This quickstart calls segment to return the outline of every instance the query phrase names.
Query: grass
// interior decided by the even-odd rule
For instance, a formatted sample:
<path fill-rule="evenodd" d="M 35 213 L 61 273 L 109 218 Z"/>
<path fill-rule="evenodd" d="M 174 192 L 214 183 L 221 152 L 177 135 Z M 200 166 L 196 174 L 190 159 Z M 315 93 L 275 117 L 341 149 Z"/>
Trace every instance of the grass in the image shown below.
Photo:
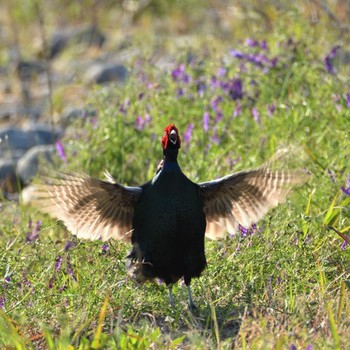
<path fill-rule="evenodd" d="M 178 71 L 178 79 L 154 66 L 152 54 L 135 60 L 131 76 L 124 87 L 96 87 L 85 103 L 97 111 L 97 119 L 84 119 L 71 128 L 63 139 L 67 160 L 66 165 L 57 157 L 56 167 L 63 167 L 101 177 L 104 169 L 108 169 L 119 182 L 132 185 L 143 183 L 152 177 L 161 156 L 160 139 L 164 125 L 175 122 L 184 138 L 179 161 L 183 171 L 194 181 L 199 182 L 262 164 L 282 145 L 300 145 L 307 157 L 294 153 L 287 165 L 307 167 L 312 173 L 312 178 L 305 186 L 296 190 L 287 202 L 273 210 L 259 223 L 257 231 L 244 237 L 240 235 L 206 243 L 208 267 L 200 279 L 193 281 L 193 294 L 199 309 L 194 315 L 188 310 L 186 290 L 181 283 L 174 287 L 176 306 L 172 309 L 168 304 L 167 287 L 163 284 L 153 284 L 137 287 L 126 277 L 124 257 L 130 247 L 117 242 L 108 242 L 108 250 L 103 242 L 78 241 L 60 224 L 30 207 L 5 201 L 1 202 L 0 255 L 0 347 L 7 349 L 146 349 L 150 348 L 289 349 L 345 349 L 350 340 L 350 249 L 341 249 L 343 239 L 328 226 L 348 235 L 350 198 L 341 191 L 349 173 L 349 146 L 350 114 L 346 94 L 350 93 L 347 81 L 348 69 L 346 65 L 337 66 L 337 74 L 327 72 L 323 60 L 338 40 L 345 40 L 323 17 L 316 26 L 292 12 L 295 23 L 286 22 L 282 12 L 267 37 L 257 31 L 254 35 L 260 42 L 266 38 L 269 51 L 238 41 L 229 46 L 224 40 L 202 46 L 206 39 L 198 37 L 190 62 L 186 52 L 177 56 L 177 68 L 184 64 L 184 72 Z M 263 53 L 270 61 L 263 66 L 233 57 L 230 48 L 255 57 Z M 232 83 L 232 79 L 241 79 L 243 87 L 241 98 L 222 86 Z M 208 128 L 203 123 L 205 111 L 210 114 Z M 43 223 L 36 239 L 35 227 L 40 219 Z M 213 77 L 222 83 L 218 88 Z"/>

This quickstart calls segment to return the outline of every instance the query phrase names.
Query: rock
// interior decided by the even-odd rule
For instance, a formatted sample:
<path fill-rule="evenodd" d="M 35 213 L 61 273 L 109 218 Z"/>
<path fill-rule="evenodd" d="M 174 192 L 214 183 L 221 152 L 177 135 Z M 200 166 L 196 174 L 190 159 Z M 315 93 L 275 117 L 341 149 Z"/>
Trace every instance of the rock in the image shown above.
<path fill-rule="evenodd" d="M 56 147 L 53 145 L 39 145 L 33 147 L 24 154 L 18 161 L 16 169 L 18 176 L 23 183 L 26 184 L 30 183 L 33 178 L 37 173 L 39 169 L 39 164 L 41 161 L 46 162 L 51 162 L 52 158 L 56 151 Z"/>
<path fill-rule="evenodd" d="M 89 25 L 77 32 L 73 40 L 79 43 L 80 44 L 84 44 L 88 46 L 94 46 L 99 47 L 101 48 L 105 42 L 106 38 L 105 36 L 96 26 L 92 25 Z"/>
<path fill-rule="evenodd" d="M 95 26 L 90 25 L 78 28 L 73 28 L 73 27 L 58 29 L 53 35 L 49 47 L 49 58 L 51 59 L 61 53 L 64 49 L 70 45 L 77 44 L 82 44 L 88 47 L 93 46 L 102 47 L 106 39 L 105 35 Z"/>
<path fill-rule="evenodd" d="M 18 150 L 27 150 L 36 145 L 41 145 L 52 144 L 63 134 L 62 130 L 56 128 L 52 129 L 49 125 L 43 124 L 35 124 L 26 129 L 22 129 L 17 127 L 7 127 L 0 131 L 0 156 L 4 156 L 5 153 L 11 155 L 11 152 L 15 152 Z"/>
<path fill-rule="evenodd" d="M 125 82 L 126 78 L 127 78 L 128 72 L 125 66 L 121 64 L 109 63 L 95 63 L 88 69 L 85 75 L 85 79 L 84 80 L 88 83 L 94 83 L 101 84 L 109 82 Z"/>
<path fill-rule="evenodd" d="M 30 61 L 20 60 L 17 65 L 16 70 L 18 77 L 22 80 L 29 80 L 35 77 L 36 76 L 46 72 L 46 63 L 42 61 L 33 61 L 35 60 Z"/>

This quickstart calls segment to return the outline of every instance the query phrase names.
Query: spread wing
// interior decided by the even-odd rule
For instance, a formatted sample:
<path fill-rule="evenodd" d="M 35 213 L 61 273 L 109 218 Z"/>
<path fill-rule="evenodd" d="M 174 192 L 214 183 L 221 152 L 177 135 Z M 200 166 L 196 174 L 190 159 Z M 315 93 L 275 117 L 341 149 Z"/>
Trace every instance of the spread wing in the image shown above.
<path fill-rule="evenodd" d="M 45 184 L 37 185 L 36 184 L 32 202 L 35 205 L 41 210 L 62 221 L 73 234 L 80 238 L 95 240 L 98 239 L 107 240 L 111 238 L 128 242 L 131 240 L 132 224 L 135 203 L 143 190 L 139 187 L 127 187 L 114 182 L 110 175 L 107 174 L 108 180 L 104 181 L 92 178 L 87 175 L 58 173 L 60 174 L 55 178 L 46 178 Z"/>
<path fill-rule="evenodd" d="M 284 201 L 288 193 L 294 185 L 302 184 L 307 180 L 308 176 L 300 171 L 294 170 L 272 170 L 266 167 L 262 167 L 253 170 L 238 172 L 220 179 L 199 184 L 200 192 L 202 199 L 207 222 L 206 236 L 213 239 L 222 238 L 226 232 L 235 233 L 240 225 L 248 229 L 254 222 L 255 223 L 265 215 L 269 209 Z"/>

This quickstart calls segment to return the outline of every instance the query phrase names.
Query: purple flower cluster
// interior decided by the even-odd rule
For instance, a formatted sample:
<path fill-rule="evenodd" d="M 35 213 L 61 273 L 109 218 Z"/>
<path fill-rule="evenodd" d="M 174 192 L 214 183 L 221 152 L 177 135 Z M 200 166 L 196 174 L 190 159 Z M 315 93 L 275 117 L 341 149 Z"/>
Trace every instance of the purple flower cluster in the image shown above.
<path fill-rule="evenodd" d="M 338 45 L 334 47 L 333 47 L 331 51 L 325 56 L 324 61 L 325 66 L 327 71 L 332 74 L 335 74 L 337 70 L 336 69 L 333 64 L 335 58 L 338 50 L 341 47 Z"/>
<path fill-rule="evenodd" d="M 350 196 L 350 173 L 347 178 L 346 185 L 341 187 L 342 192 L 346 195 L 349 196 Z"/>
<path fill-rule="evenodd" d="M 63 256 L 59 255 L 56 260 L 54 267 L 54 272 L 48 283 L 48 288 L 51 289 L 53 288 L 54 284 L 57 279 L 57 274 L 61 272 L 62 265 L 63 261 Z M 71 277 L 76 283 L 77 279 L 76 278 L 71 264 L 69 255 L 67 253 L 65 260 L 65 264 L 66 268 L 64 273 L 66 273 L 71 276 Z M 62 287 L 58 290 L 62 291 L 65 287 Z"/>
<path fill-rule="evenodd" d="M 241 235 L 241 236 L 245 238 L 245 237 L 254 235 L 257 231 L 257 226 L 254 222 L 254 224 L 252 224 L 250 228 L 246 228 L 239 224 L 238 226 L 238 230 Z"/>
<path fill-rule="evenodd" d="M 268 69 L 276 67 L 278 63 L 278 58 L 276 57 L 272 58 L 268 58 L 265 54 L 265 53 L 260 52 L 251 54 L 245 53 L 241 51 L 235 50 L 234 49 L 230 51 L 230 52 L 232 56 L 243 61 L 245 61 L 251 63 L 256 66 L 267 71 Z"/>
<path fill-rule="evenodd" d="M 5 311 L 5 297 L 0 295 L 0 309 L 1 309 Z"/>
<path fill-rule="evenodd" d="M 109 249 L 109 247 L 107 243 L 104 243 L 102 246 L 102 254 L 104 255 L 108 253 Z"/>
<path fill-rule="evenodd" d="M 174 69 L 171 73 L 171 75 L 174 81 L 177 82 L 182 82 L 186 84 L 190 83 L 191 82 L 191 78 L 189 74 L 186 73 L 185 66 L 184 64 L 180 64 L 179 66 Z"/>
<path fill-rule="evenodd" d="M 137 116 L 135 123 L 135 128 L 140 131 L 144 129 L 147 125 L 148 124 L 150 123 L 151 119 L 151 118 L 150 114 L 146 113 L 144 117 L 143 117 L 140 115 Z"/>
<path fill-rule="evenodd" d="M 63 144 L 62 143 L 60 140 L 57 140 L 55 144 L 56 148 L 57 151 L 59 156 L 65 164 L 67 161 L 67 159 Z"/>
<path fill-rule="evenodd" d="M 313 344 L 310 344 L 306 346 L 305 350 L 313 350 L 314 348 Z M 295 344 L 291 344 L 289 347 L 290 350 L 297 350 L 297 348 Z"/>
<path fill-rule="evenodd" d="M 184 135 L 184 142 L 188 144 L 189 144 L 192 138 L 192 133 L 194 128 L 194 124 L 192 123 L 190 123 L 187 128 Z"/>
<path fill-rule="evenodd" d="M 37 221 L 34 228 L 32 226 L 32 221 L 30 220 L 28 224 L 28 231 L 26 235 L 26 242 L 29 243 L 36 241 L 39 237 L 39 233 L 41 229 L 42 223 L 42 221 Z"/>

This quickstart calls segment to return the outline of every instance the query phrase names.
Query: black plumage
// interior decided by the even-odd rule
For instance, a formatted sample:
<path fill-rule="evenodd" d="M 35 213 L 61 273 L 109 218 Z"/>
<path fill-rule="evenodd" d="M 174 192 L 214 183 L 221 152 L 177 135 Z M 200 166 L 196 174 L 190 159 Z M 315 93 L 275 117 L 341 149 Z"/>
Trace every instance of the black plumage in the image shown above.
<path fill-rule="evenodd" d="M 163 152 L 163 159 L 154 178 L 142 186 L 130 187 L 118 184 L 108 174 L 108 181 L 97 180 L 86 175 L 64 174 L 58 179 L 52 179 L 46 184 L 37 186 L 36 201 L 42 210 L 63 221 L 71 232 L 80 238 L 108 240 L 112 238 L 132 243 L 132 249 L 127 257 L 128 274 L 140 283 L 157 278 L 162 279 L 169 287 L 170 301 L 173 305 L 172 285 L 182 278 L 188 287 L 190 307 L 194 307 L 190 287 L 191 279 L 200 276 L 206 266 L 205 249 L 205 236 L 212 238 L 220 238 L 227 232 L 237 231 L 239 225 L 247 227 L 256 222 L 272 207 L 283 201 L 293 185 L 302 184 L 308 178 L 303 172 L 292 170 L 271 170 L 270 163 L 256 169 L 239 172 L 217 180 L 197 184 L 188 179 L 183 173 L 177 161 L 177 157 L 181 142 L 177 128 L 172 124 L 165 128 L 162 140 Z"/>

